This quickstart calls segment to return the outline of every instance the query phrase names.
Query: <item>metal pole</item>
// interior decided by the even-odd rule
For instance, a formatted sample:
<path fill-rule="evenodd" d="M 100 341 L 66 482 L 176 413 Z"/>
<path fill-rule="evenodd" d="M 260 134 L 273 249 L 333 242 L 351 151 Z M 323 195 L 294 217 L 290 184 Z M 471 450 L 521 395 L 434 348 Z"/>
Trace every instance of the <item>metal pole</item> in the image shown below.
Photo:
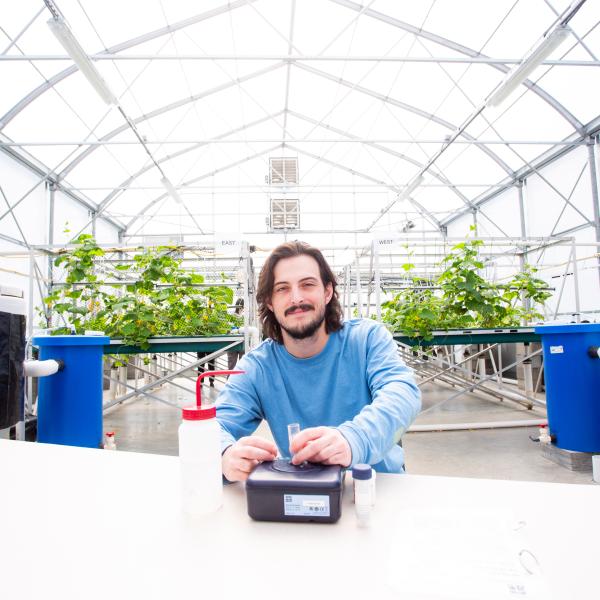
<path fill-rule="evenodd" d="M 244 299 L 243 316 L 244 344 L 244 352 L 246 353 L 253 349 L 250 346 L 250 338 L 249 331 L 250 321 L 249 317 L 250 313 L 250 287 L 251 283 L 250 279 L 251 275 L 249 246 L 248 242 L 244 241 L 241 244 L 241 254 L 244 274 L 243 291 L 243 301 Z"/>
<path fill-rule="evenodd" d="M 357 314 L 358 318 L 362 318 L 363 314 L 362 307 L 361 280 L 360 273 L 360 261 L 358 255 L 356 258 L 356 294 L 357 310 Z"/>
<path fill-rule="evenodd" d="M 50 247 L 54 244 L 54 235 L 55 201 L 56 186 L 54 183 L 50 183 L 49 188 L 49 203 L 48 226 L 48 243 Z M 48 278 L 47 291 L 49 295 L 52 292 L 53 282 L 53 257 L 50 253 L 47 258 L 48 264 Z M 48 326 L 51 326 L 51 312 L 48 310 Z"/>
<path fill-rule="evenodd" d="M 374 260 L 375 282 L 374 280 L 375 292 L 376 314 L 378 322 L 381 322 L 381 302 L 380 279 L 379 250 L 379 246 L 374 240 L 372 244 L 372 249 Z"/>
<path fill-rule="evenodd" d="M 572 246 L 569 254 L 569 258 L 566 264 L 564 273 L 563 273 L 561 285 L 553 319 L 556 319 L 559 309 L 568 274 L 569 267 L 573 258 L 573 248 Z"/>
<path fill-rule="evenodd" d="M 574 291 L 575 299 L 575 309 L 577 314 L 576 321 L 579 322 L 580 320 L 580 299 L 579 286 L 578 269 L 576 253 L 575 239 L 573 237 L 572 244 L 571 255 L 572 255 Z"/>
<path fill-rule="evenodd" d="M 594 223 L 596 242 L 600 243 L 600 205 L 598 187 L 598 182 L 595 158 L 595 152 L 594 141 L 590 138 L 588 141 L 588 161 L 590 169 L 591 185 L 593 207 Z M 598 279 L 600 284 L 600 253 L 597 259 L 598 269 Z"/>
<path fill-rule="evenodd" d="M 349 319 L 351 318 L 351 303 L 350 299 L 351 289 L 351 274 L 349 265 L 344 266 L 344 294 L 346 313 L 346 318 Z"/>
<path fill-rule="evenodd" d="M 519 180 L 517 184 L 518 198 L 519 202 L 521 235 L 522 239 L 526 239 L 527 232 L 525 216 L 524 197 L 524 192 L 523 188 L 525 183 L 523 180 Z M 525 271 L 527 251 L 528 246 L 524 245 L 523 248 L 523 252 L 519 255 L 520 269 L 522 273 Z M 529 298 L 525 298 L 525 292 L 521 292 L 521 301 L 524 309 L 528 312 L 530 305 Z M 524 322 L 521 324 L 525 325 L 528 323 Z"/>
<path fill-rule="evenodd" d="M 370 262 L 368 271 L 369 275 L 367 285 L 367 295 L 366 314 L 367 319 L 370 317 L 371 297 L 372 290 L 373 268 L 373 242 L 371 245 Z"/>

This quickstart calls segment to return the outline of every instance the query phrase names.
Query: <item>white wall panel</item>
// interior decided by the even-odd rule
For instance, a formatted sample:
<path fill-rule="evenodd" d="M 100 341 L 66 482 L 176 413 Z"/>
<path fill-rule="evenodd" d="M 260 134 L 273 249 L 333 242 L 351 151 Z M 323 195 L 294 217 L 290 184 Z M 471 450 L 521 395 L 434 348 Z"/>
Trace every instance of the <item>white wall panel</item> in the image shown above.
<path fill-rule="evenodd" d="M 0 218 L 8 209 L 7 202 L 12 206 L 16 206 L 13 211 L 27 242 L 31 244 L 44 244 L 47 240 L 47 194 L 44 182 L 27 168 L 19 164 L 12 158 L 4 153 L 0 153 L 0 185 L 2 189 L 0 196 Z M 12 215 L 8 214 L 0 220 L 0 233 L 22 240 L 21 235 Z"/>
<path fill-rule="evenodd" d="M 525 189 L 525 202 L 528 225 L 528 234 L 534 236 L 545 236 L 565 230 L 585 223 L 585 219 L 592 219 L 592 202 L 587 147 L 580 147 L 547 166 L 543 169 L 527 178 Z M 560 194 L 568 199 L 573 206 L 566 205 Z"/>
<path fill-rule="evenodd" d="M 510 237 L 521 237 L 521 224 L 518 192 L 517 188 L 512 187 L 483 205 L 478 215 L 479 235 L 483 237 L 497 237 L 503 235 Z"/>

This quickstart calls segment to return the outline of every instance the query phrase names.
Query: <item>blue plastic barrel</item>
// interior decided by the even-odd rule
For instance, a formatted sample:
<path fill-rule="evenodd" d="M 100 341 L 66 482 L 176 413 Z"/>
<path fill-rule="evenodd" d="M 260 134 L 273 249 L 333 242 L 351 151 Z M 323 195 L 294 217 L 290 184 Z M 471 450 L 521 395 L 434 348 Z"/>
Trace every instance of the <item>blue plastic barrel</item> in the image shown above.
<path fill-rule="evenodd" d="M 64 369 L 53 375 L 39 379 L 38 413 L 38 442 L 96 448 L 101 447 L 103 428 L 102 394 L 103 370 L 103 346 L 110 342 L 110 338 L 105 336 L 62 335 L 64 336 L 39 336 L 33 338 L 32 343 L 40 348 L 39 360 L 53 359 L 64 361 Z"/>
<path fill-rule="evenodd" d="M 588 348 L 600 346 L 600 324 L 566 324 L 564 325 L 548 325 L 536 327 L 535 332 L 541 335 L 543 349 L 548 419 L 550 433 L 555 437 L 555 445 L 559 448 L 581 452 L 600 453 L 600 358 L 594 358 L 588 354 Z"/>

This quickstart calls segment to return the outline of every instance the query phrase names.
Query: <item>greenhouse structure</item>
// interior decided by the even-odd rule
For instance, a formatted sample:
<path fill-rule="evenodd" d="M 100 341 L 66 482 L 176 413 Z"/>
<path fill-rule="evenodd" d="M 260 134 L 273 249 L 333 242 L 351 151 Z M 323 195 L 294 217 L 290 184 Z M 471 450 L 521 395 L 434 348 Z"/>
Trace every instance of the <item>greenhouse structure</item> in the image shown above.
<path fill-rule="evenodd" d="M 600 514 L 600 4 L 597 0 L 412 0 L 147 0 L 25 0 L 2 7 L 0 22 L 0 484 L 1 560 L 10 573 L 7 598 L 104 596 L 109 586 L 118 596 L 162 598 L 209 592 L 216 598 L 365 594 L 378 598 L 592 598 Z M 114 555 L 98 587 L 90 585 L 91 564 Z M 331 566 L 368 572 L 367 577 L 332 577 Z M 302 582 L 289 574 L 291 559 L 307 574 Z"/>

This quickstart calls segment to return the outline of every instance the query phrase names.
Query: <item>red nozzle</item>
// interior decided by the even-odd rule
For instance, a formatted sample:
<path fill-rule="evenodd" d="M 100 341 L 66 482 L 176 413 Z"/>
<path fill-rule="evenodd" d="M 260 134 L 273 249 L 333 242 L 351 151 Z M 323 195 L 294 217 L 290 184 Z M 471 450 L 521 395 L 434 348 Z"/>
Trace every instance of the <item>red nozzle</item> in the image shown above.
<path fill-rule="evenodd" d="M 244 371 L 234 370 L 223 370 L 221 371 L 206 371 L 198 376 L 196 384 L 196 390 L 197 408 L 200 408 L 202 406 L 201 397 L 201 387 L 202 379 L 206 377 L 211 377 L 222 375 L 230 375 L 241 374 L 245 373 Z"/>

